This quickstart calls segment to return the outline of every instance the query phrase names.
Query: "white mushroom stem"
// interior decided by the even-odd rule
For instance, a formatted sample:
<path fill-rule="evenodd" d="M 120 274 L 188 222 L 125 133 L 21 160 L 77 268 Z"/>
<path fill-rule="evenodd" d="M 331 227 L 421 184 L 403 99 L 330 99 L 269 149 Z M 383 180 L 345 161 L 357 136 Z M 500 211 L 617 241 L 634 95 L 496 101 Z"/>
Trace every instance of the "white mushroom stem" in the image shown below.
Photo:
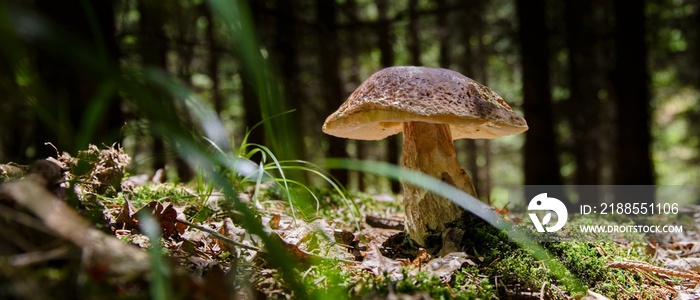
<path fill-rule="evenodd" d="M 476 197 L 477 195 L 470 177 L 460 168 L 455 155 L 455 150 L 449 125 L 418 122 L 405 122 L 403 126 L 404 139 L 403 144 L 402 164 L 406 168 L 420 171 L 444 181 Z M 424 240 L 430 231 L 441 231 L 445 229 L 444 225 L 460 218 L 464 210 L 450 201 L 404 182 L 404 202 L 406 214 L 406 232 L 416 242 L 424 245 Z"/>

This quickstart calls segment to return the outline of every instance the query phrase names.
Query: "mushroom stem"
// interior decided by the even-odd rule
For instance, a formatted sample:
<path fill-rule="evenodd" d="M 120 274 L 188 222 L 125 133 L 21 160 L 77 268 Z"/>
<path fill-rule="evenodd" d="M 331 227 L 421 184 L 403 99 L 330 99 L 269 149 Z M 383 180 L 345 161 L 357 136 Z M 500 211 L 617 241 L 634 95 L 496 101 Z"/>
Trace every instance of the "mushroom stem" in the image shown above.
<path fill-rule="evenodd" d="M 420 171 L 440 179 L 476 197 L 476 192 L 469 175 L 460 168 L 455 155 L 455 150 L 449 125 L 418 122 L 404 122 L 403 133 L 404 133 L 403 144 L 402 164 L 406 168 Z M 404 183 L 404 202 L 406 214 L 406 232 L 413 240 L 424 245 L 424 240 L 430 231 L 441 231 L 445 229 L 445 225 L 460 218 L 464 210 L 450 201 L 409 184 Z"/>

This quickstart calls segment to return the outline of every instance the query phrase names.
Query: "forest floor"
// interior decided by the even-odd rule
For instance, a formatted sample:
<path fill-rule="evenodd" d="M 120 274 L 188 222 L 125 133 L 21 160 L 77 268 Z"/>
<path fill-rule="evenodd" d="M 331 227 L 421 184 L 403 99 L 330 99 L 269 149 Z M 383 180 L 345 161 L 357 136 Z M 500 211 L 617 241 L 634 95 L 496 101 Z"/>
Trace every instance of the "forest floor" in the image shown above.
<path fill-rule="evenodd" d="M 237 197 L 228 197 L 200 176 L 189 184 L 162 183 L 162 174 L 129 176 L 125 171 L 130 159 L 120 149 L 92 147 L 73 156 L 67 154 L 30 166 L 0 165 L 0 174 L 6 182 L 0 188 L 0 299 L 241 299 L 287 298 L 304 299 L 658 299 L 698 299 L 700 292 L 696 287 L 700 278 L 694 271 L 700 264 L 693 256 L 700 252 L 700 244 L 688 242 L 631 242 L 625 239 L 605 242 L 580 242 L 566 241 L 542 243 L 547 258 L 557 264 L 533 258 L 532 249 L 522 249 L 506 235 L 481 221 L 469 225 L 464 249 L 437 257 L 411 243 L 403 233 L 403 210 L 399 196 L 351 192 L 341 195 L 334 190 L 288 189 L 278 181 L 263 182 L 238 178 L 231 182 Z M 510 222 L 520 224 L 523 217 L 497 209 Z M 306 199 L 291 204 L 287 199 Z M 64 168 L 56 174 L 55 165 Z"/>

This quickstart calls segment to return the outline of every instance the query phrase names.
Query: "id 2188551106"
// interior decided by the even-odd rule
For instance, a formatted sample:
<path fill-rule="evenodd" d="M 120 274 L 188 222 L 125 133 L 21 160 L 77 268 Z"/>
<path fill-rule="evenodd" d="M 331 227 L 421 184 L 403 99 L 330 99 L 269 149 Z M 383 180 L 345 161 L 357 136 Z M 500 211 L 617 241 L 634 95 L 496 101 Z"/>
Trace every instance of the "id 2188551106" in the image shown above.
<path fill-rule="evenodd" d="M 580 205 L 579 213 L 583 215 L 599 214 L 600 215 L 614 214 L 621 215 L 676 215 L 679 211 L 678 203 L 603 203 L 596 205 Z"/>

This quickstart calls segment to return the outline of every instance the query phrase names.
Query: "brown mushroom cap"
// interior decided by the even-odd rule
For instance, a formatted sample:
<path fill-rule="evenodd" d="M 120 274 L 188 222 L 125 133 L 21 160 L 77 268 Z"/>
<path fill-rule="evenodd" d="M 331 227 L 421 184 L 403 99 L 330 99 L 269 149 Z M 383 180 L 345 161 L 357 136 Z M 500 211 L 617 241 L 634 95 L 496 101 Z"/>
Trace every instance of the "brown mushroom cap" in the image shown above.
<path fill-rule="evenodd" d="M 447 69 L 405 66 L 388 68 L 378 71 L 360 85 L 341 106 L 338 110 L 328 117 L 323 126 L 323 132 L 339 137 L 363 140 L 378 140 L 403 131 L 403 122 L 415 121 L 431 123 L 449 124 L 453 139 L 470 138 L 474 139 L 483 138 L 487 139 L 524 132 L 528 127 L 525 120 L 513 111 L 509 105 L 502 98 L 489 88 L 459 73 Z"/>

